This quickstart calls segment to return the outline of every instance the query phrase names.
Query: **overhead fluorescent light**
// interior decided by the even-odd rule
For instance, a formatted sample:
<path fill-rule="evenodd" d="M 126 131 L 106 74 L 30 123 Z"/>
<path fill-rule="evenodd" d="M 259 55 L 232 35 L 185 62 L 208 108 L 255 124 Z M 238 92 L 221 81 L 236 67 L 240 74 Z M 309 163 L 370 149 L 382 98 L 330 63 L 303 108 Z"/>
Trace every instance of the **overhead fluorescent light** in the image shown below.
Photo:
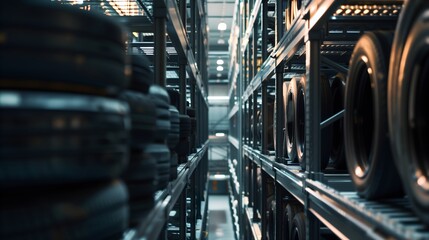
<path fill-rule="evenodd" d="M 219 65 L 225 64 L 224 63 L 224 61 L 222 59 L 218 59 L 216 63 Z"/>
<path fill-rule="evenodd" d="M 221 31 L 225 31 L 227 28 L 227 26 L 225 22 L 220 22 L 218 25 L 218 30 Z"/>
<path fill-rule="evenodd" d="M 216 70 L 217 68 L 217 71 L 223 71 L 225 69 L 221 66 L 217 66 Z"/>
<path fill-rule="evenodd" d="M 225 135 L 225 133 L 219 132 L 214 134 L 216 135 L 214 136 L 220 137 L 224 137 Z"/>
<path fill-rule="evenodd" d="M 217 43 L 220 45 L 221 45 L 225 44 L 225 40 L 223 39 L 218 39 Z"/>
<path fill-rule="evenodd" d="M 229 98 L 229 96 L 209 96 L 206 98 L 210 101 L 211 100 L 228 100 Z"/>

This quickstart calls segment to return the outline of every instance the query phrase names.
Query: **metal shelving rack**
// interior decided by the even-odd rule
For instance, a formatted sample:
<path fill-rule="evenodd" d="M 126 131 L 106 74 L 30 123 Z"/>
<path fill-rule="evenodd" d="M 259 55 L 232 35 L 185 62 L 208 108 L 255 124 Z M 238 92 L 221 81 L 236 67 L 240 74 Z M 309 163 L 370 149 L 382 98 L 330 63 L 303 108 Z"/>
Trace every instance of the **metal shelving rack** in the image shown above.
<path fill-rule="evenodd" d="M 207 60 L 208 48 L 207 43 L 206 2 L 202 0 L 93 0 L 76 1 L 64 0 L 59 2 L 75 5 L 85 10 L 96 11 L 114 18 L 126 26 L 129 32 L 128 52 L 145 54 L 151 61 L 153 66 L 155 83 L 170 89 L 177 89 L 181 94 L 179 113 L 186 114 L 187 105 L 196 110 L 195 117 L 197 121 L 195 141 L 196 150 L 188 158 L 188 162 L 178 165 L 178 177 L 169 183 L 166 189 L 159 191 L 155 194 L 155 205 L 141 221 L 137 228 L 127 230 L 124 234 L 124 239 L 167 239 L 169 215 L 175 206 L 179 205 L 180 224 L 179 229 L 179 239 L 204 239 L 207 214 L 207 208 L 208 158 L 207 154 L 208 142 Z M 187 197 L 191 199 L 191 206 L 186 206 Z"/>
<path fill-rule="evenodd" d="M 403 2 L 391 0 L 382 1 L 330 0 L 303 0 L 295 18 L 287 30 L 283 23 L 285 8 L 289 0 L 237 0 L 232 30 L 237 26 L 239 31 L 232 31 L 230 42 L 231 59 L 229 76 L 230 84 L 230 107 L 229 114 L 231 159 L 238 161 L 230 171 L 235 172 L 238 178 L 238 184 L 233 183 L 233 198 L 240 200 L 237 208 L 240 218 L 241 239 L 267 239 L 267 225 L 265 221 L 269 207 L 265 198 L 271 193 L 274 198 L 276 208 L 274 212 L 274 239 L 281 239 L 281 228 L 285 226 L 281 216 L 285 202 L 292 201 L 301 205 L 306 217 L 306 231 L 307 239 L 333 238 L 356 239 L 429 239 L 429 230 L 412 211 L 407 198 L 369 201 L 358 197 L 348 173 L 330 169 L 322 170 L 320 162 L 321 140 L 321 128 L 332 123 L 342 117 L 342 112 L 335 113 L 322 124 L 320 117 L 320 77 L 322 73 L 347 72 L 349 58 L 354 45 L 364 31 L 377 30 L 393 30 Z M 273 149 L 269 146 L 268 121 L 269 117 L 268 100 L 272 95 L 281 100 L 283 96 L 282 83 L 296 74 L 306 75 L 305 126 L 306 170 L 302 171 L 298 165 L 290 163 L 284 156 L 282 148 Z M 283 101 L 276 101 L 274 123 L 275 129 L 283 129 Z M 283 131 L 277 130 L 274 134 L 277 146 L 283 146 Z M 269 32 L 269 28 L 274 31 L 274 35 Z M 268 22 L 273 19 L 275 24 Z M 367 4 L 366 8 L 359 7 Z M 358 9 L 370 9 L 365 11 Z"/>

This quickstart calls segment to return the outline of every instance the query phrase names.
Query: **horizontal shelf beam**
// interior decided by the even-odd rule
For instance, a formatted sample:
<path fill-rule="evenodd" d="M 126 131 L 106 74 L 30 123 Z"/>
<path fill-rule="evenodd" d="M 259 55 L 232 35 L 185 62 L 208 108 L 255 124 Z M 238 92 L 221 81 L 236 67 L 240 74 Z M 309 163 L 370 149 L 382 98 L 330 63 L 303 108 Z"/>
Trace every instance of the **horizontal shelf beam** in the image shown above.
<path fill-rule="evenodd" d="M 239 144 L 238 140 L 234 137 L 232 136 L 228 136 L 228 139 L 231 144 L 237 149 L 239 148 Z"/>
<path fill-rule="evenodd" d="M 124 238 L 129 239 L 139 239 L 143 238 L 150 239 L 157 239 L 165 224 L 168 218 L 168 214 L 173 208 L 180 196 L 194 171 L 199 164 L 208 148 L 209 140 L 207 140 L 202 147 L 198 149 L 196 153 L 188 157 L 188 162 L 184 164 L 183 169 L 179 172 L 178 177 L 175 181 L 169 183 L 166 189 L 160 193 L 155 205 L 141 222 L 137 229 L 129 232 L 132 236 Z"/>

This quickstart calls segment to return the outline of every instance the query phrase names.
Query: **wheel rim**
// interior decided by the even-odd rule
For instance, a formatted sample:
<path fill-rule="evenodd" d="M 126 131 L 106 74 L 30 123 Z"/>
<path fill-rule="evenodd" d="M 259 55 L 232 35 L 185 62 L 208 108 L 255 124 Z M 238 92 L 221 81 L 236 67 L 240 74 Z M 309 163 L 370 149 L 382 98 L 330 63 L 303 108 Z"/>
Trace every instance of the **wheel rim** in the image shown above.
<path fill-rule="evenodd" d="M 427 146 L 429 146 L 429 126 L 427 121 L 429 118 L 429 109 L 427 103 L 429 99 L 427 92 L 429 89 L 429 83 L 427 80 L 429 77 L 429 54 L 428 54 L 417 61 L 412 72 L 411 89 L 409 105 L 408 121 L 409 119 L 408 127 L 410 134 L 412 156 L 412 160 L 415 167 L 415 171 L 414 173 L 417 185 L 427 191 L 429 191 L 429 150 Z"/>
<path fill-rule="evenodd" d="M 357 65 L 357 78 L 358 80 L 355 87 L 356 90 L 353 96 L 353 102 L 352 106 L 353 120 L 352 136 L 356 150 L 356 163 L 355 174 L 359 177 L 364 177 L 371 167 L 371 150 L 373 143 L 374 119 L 374 103 L 371 85 L 372 80 L 370 74 L 371 68 L 369 68 L 364 60 L 361 60 Z M 366 55 L 361 58 L 364 59 Z"/>

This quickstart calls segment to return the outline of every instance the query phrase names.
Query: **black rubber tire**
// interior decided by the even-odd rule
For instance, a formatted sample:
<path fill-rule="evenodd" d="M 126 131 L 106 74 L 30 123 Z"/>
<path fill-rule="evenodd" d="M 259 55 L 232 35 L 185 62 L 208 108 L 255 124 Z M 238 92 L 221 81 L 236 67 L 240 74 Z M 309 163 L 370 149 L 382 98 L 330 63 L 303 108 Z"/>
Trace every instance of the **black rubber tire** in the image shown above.
<path fill-rule="evenodd" d="M 305 154 L 305 83 L 305 77 L 296 78 L 297 86 L 297 92 L 295 104 L 295 142 L 295 146 L 297 159 L 303 171 L 306 167 Z"/>
<path fill-rule="evenodd" d="M 288 203 L 290 204 L 287 204 L 283 212 L 283 216 L 282 221 L 283 224 L 282 239 L 291 239 L 292 228 L 294 216 L 299 212 L 302 212 L 302 208 L 300 205 L 292 203 Z"/>
<path fill-rule="evenodd" d="M 297 88 L 297 83 L 295 78 L 292 78 L 289 83 L 288 88 L 286 95 L 285 116 L 285 143 L 286 153 L 290 161 L 294 162 L 298 162 L 295 144 L 296 144 L 295 127 L 295 118 L 296 112 L 295 108 L 296 104 Z"/>
<path fill-rule="evenodd" d="M 125 65 L 106 59 L 102 59 L 91 56 L 80 57 L 77 55 L 66 54 L 59 52 L 44 52 L 17 50 L 2 49 L 0 53 L 0 61 L 2 68 L 0 72 L 0 87 L 4 89 L 30 89 L 69 92 L 85 93 L 95 95 L 116 95 L 128 86 L 129 80 L 125 73 Z"/>
<path fill-rule="evenodd" d="M 305 91 L 306 79 L 303 75 L 302 77 L 296 78 L 297 86 L 295 106 L 295 137 L 295 146 L 297 159 L 300 164 L 302 170 L 306 170 L 305 143 L 305 126 L 306 122 L 305 115 Z M 321 101 L 320 105 L 321 111 L 321 115 L 320 120 L 325 120 L 332 115 L 332 100 L 330 90 L 329 82 L 327 78 L 322 75 L 320 79 L 321 93 Z M 320 161 L 321 170 L 325 169 L 329 162 L 329 158 L 331 146 L 332 132 L 332 126 L 328 126 L 321 130 L 321 150 Z"/>
<path fill-rule="evenodd" d="M 191 121 L 188 115 L 179 114 L 180 124 L 180 138 L 179 143 L 176 147 L 175 150 L 179 156 L 179 163 L 184 163 L 182 162 L 186 159 L 187 161 L 187 156 L 189 155 L 189 151 L 190 139 L 189 140 L 191 125 Z"/>
<path fill-rule="evenodd" d="M 162 144 L 150 144 L 146 146 L 145 151 L 148 154 L 152 157 L 157 160 L 157 165 L 156 169 L 158 177 L 157 187 L 158 189 L 162 189 L 166 187 L 168 183 L 170 176 L 170 151 L 166 145 Z"/>
<path fill-rule="evenodd" d="M 90 185 L 83 188 L 80 186 L 58 189 L 29 189 L 25 192 L 4 195 L 0 201 L 3 209 L 0 213 L 0 239 L 7 239 L 109 239 L 123 232 L 127 228 L 128 208 L 127 204 L 128 196 L 125 186 L 119 181 L 107 184 Z"/>
<path fill-rule="evenodd" d="M 40 92 L 8 91 L 0 91 L 0 99 L 9 99 L 9 101 L 0 101 L 0 159 L 0 187 L 32 186 L 48 184 L 54 185 L 77 182 L 84 180 L 91 181 L 115 178 L 121 174 L 128 162 L 128 130 L 129 126 L 128 107 L 126 103 L 111 99 L 74 94 L 67 94 Z"/>
<path fill-rule="evenodd" d="M 131 79 L 129 89 L 141 92 L 147 94 L 151 85 L 154 84 L 154 74 L 151 68 L 150 67 L 150 63 L 146 56 L 142 55 L 130 55 L 132 71 Z"/>
<path fill-rule="evenodd" d="M 123 178 L 128 181 L 153 181 L 155 178 L 157 172 L 152 169 L 156 169 L 157 163 L 157 159 L 154 158 L 149 154 L 145 152 L 145 147 L 139 150 L 135 149 L 130 151 L 130 160 L 127 168 L 123 175 Z"/>
<path fill-rule="evenodd" d="M 275 97 L 270 95 L 267 98 L 267 102 L 268 114 L 267 121 L 265 124 L 265 128 L 267 132 L 267 149 L 270 150 L 274 150 L 274 138 L 273 129 L 274 121 L 273 114 L 270 114 L 274 112 L 274 105 Z"/>
<path fill-rule="evenodd" d="M 305 240 L 306 238 L 306 225 L 305 216 L 303 212 L 298 212 L 300 213 L 296 213 L 294 217 L 292 222 L 291 240 Z"/>
<path fill-rule="evenodd" d="M 124 44 L 119 44 L 104 40 L 91 38 L 91 36 L 75 34 L 68 34 L 64 32 L 52 32 L 41 29 L 37 31 L 22 26 L 10 27 L 5 27 L 3 25 L 2 33 L 8 36 L 2 43 L 2 49 L 14 50 L 18 52 L 24 50 L 31 53 L 61 53 L 70 56 L 81 56 L 79 57 L 90 56 L 100 59 L 109 60 L 121 65 L 125 65 L 126 58 L 124 53 L 125 49 Z"/>
<path fill-rule="evenodd" d="M 274 214 L 275 210 L 275 201 L 273 200 L 268 200 L 269 205 L 268 206 L 269 208 L 267 212 L 266 220 L 266 230 L 267 230 L 266 234 L 266 238 L 267 240 L 271 240 L 275 239 L 275 218 Z"/>
<path fill-rule="evenodd" d="M 167 144 L 170 149 L 175 149 L 175 148 L 179 142 L 180 136 L 180 122 L 179 113 L 175 106 L 170 105 L 170 113 L 171 127 L 170 132 L 167 138 Z"/>
<path fill-rule="evenodd" d="M 0 54 L 0 61 L 2 68 L 0 75 L 0 88 L 7 89 L 30 89 L 88 93 L 98 95 L 115 95 L 128 86 L 128 79 L 125 73 L 125 43 L 127 36 L 124 28 L 108 17 L 93 12 L 83 11 L 74 7 L 38 1 L 17 1 L 12 3 L 1 3 L 0 21 L 2 25 L 2 33 L 6 36 L 2 42 L 2 50 Z"/>
<path fill-rule="evenodd" d="M 428 99 L 427 95 L 429 74 L 428 57 L 429 50 L 427 42 L 429 35 L 428 13 L 429 5 L 427 1 L 417 0 L 415 1 L 408 1 L 402 11 L 397 25 L 390 64 L 388 95 L 390 139 L 396 166 L 400 173 L 404 187 L 414 210 L 425 223 L 429 225 L 429 215 L 428 166 L 428 139 L 429 134 L 427 122 L 429 118 Z"/>
<path fill-rule="evenodd" d="M 390 54 L 390 50 L 393 37 L 391 32 L 370 32 L 363 35 L 357 43 L 350 60 L 348 78 L 346 83 L 345 102 L 344 129 L 345 148 L 348 170 L 360 196 L 364 197 L 368 199 L 372 199 L 402 195 L 402 190 L 400 180 L 394 164 L 392 164 L 392 157 L 390 145 L 388 137 L 387 114 L 387 85 L 388 61 Z"/>
<path fill-rule="evenodd" d="M 171 104 L 175 106 L 178 109 L 180 109 L 180 96 L 181 96 L 179 92 L 173 89 L 168 89 L 167 91 L 169 95 L 171 102 Z"/>
<path fill-rule="evenodd" d="M 1 2 L 0 9 L 2 9 L 0 16 L 0 20 L 3 26 L 12 27 L 18 27 L 32 29 L 36 31 L 44 30 L 42 31 L 59 32 L 88 36 L 101 40 L 107 40 L 124 46 L 127 39 L 127 34 L 124 27 L 111 18 L 95 12 L 83 11 L 76 7 L 45 1 L 41 1 L 21 0 L 22 1 L 5 2 Z"/>
<path fill-rule="evenodd" d="M 330 162 L 333 168 L 339 170 L 346 169 L 346 163 L 344 145 L 344 121 L 345 120 L 341 119 L 332 124 L 332 144 L 330 154 Z M 331 88 L 333 108 L 333 113 L 335 114 L 344 109 L 344 105 L 345 87 L 346 76 L 339 73 L 332 79 Z"/>
<path fill-rule="evenodd" d="M 154 96 L 160 99 L 169 106 L 170 104 L 170 98 L 168 93 L 163 87 L 156 85 L 151 85 L 149 89 L 149 94 L 150 96 Z"/>
<path fill-rule="evenodd" d="M 170 109 L 169 111 L 170 106 L 169 101 L 170 103 L 169 95 L 165 89 L 157 85 L 152 85 L 149 90 L 149 95 L 157 107 L 157 116 L 156 127 L 155 142 L 159 143 L 163 143 L 167 138 L 171 128 L 170 115 Z"/>
<path fill-rule="evenodd" d="M 177 171 L 178 161 L 178 157 L 177 153 L 172 152 L 171 155 L 170 173 L 170 181 L 175 180 L 177 177 Z"/>
<path fill-rule="evenodd" d="M 119 98 L 127 102 L 130 108 L 131 128 L 131 136 L 130 143 L 132 148 L 140 148 L 141 144 L 144 144 L 152 142 L 154 138 L 156 123 L 157 119 L 156 115 L 157 111 L 156 107 L 149 97 L 146 96 L 141 93 L 132 91 L 124 91 Z"/>
<path fill-rule="evenodd" d="M 286 20 L 287 24 L 286 25 L 288 31 L 292 25 L 292 24 L 297 17 L 298 17 L 298 12 L 301 8 L 302 4 L 302 0 L 291 0 L 288 5 L 287 7 L 288 9 L 287 14 L 288 16 Z"/>
<path fill-rule="evenodd" d="M 288 158 L 287 148 L 286 137 L 287 139 L 286 132 L 286 126 L 287 128 L 286 121 L 286 114 L 287 110 L 286 106 L 287 102 L 287 95 L 289 87 L 289 82 L 283 82 L 283 99 L 282 97 L 283 107 L 284 118 L 283 129 L 283 147 L 282 145 L 283 153 L 283 157 Z"/>

